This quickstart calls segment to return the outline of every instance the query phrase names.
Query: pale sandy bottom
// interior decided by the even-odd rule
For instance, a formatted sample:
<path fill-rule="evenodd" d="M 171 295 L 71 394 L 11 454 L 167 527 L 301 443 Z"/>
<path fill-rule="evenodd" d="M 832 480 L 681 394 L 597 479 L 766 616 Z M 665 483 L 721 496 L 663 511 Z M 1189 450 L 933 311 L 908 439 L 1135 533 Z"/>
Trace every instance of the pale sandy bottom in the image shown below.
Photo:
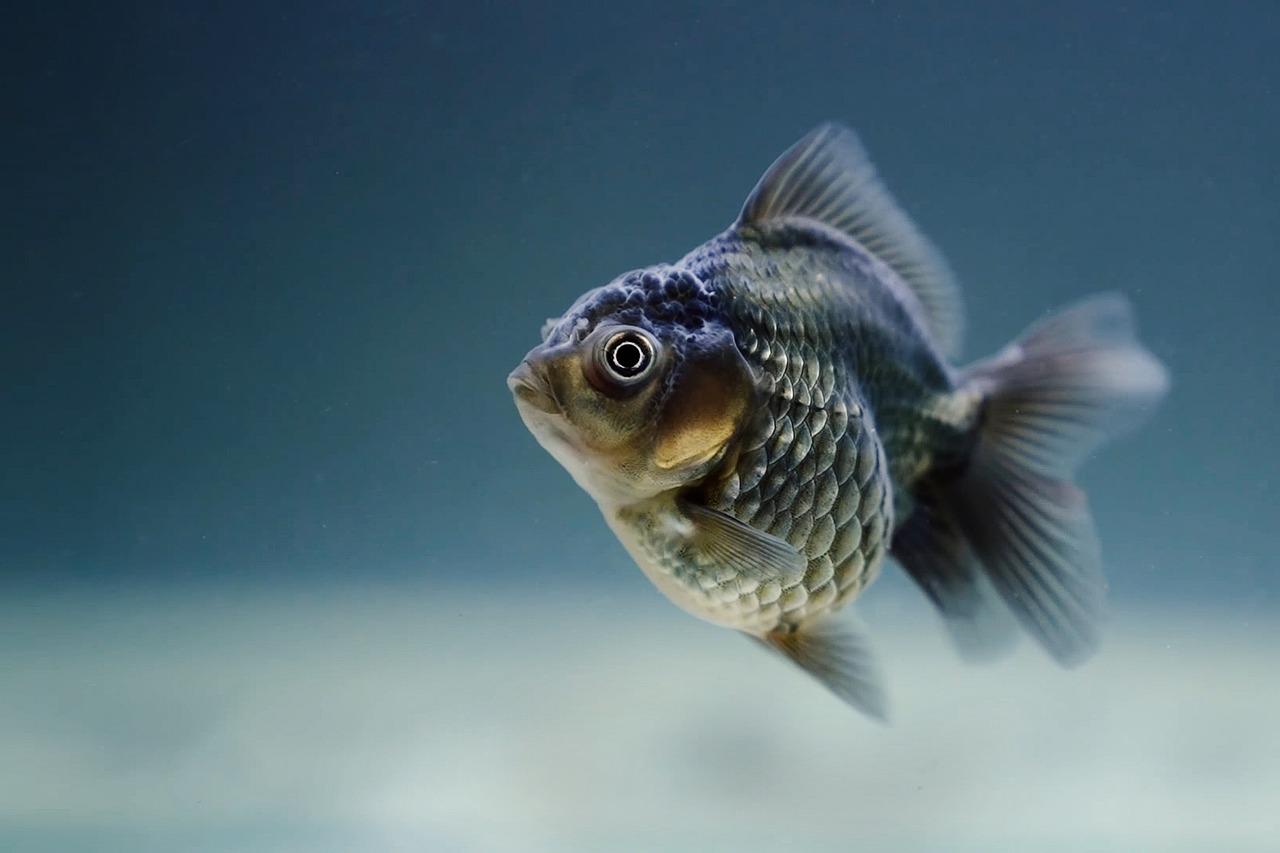
<path fill-rule="evenodd" d="M 1206 610 L 1155 608 L 1115 613 L 1103 652 L 1082 670 L 1063 673 L 1024 642 L 1009 658 L 977 668 L 958 662 L 924 604 L 891 590 L 862 608 L 889 677 L 895 716 L 888 728 L 862 719 L 786 665 L 732 634 L 698 623 L 636 586 L 574 593 L 552 588 L 500 595 L 424 588 L 324 589 L 301 597 L 278 591 L 13 595 L 0 610 L 0 850 L 326 851 L 433 850 L 1275 850 L 1280 838 L 1280 625 Z"/>

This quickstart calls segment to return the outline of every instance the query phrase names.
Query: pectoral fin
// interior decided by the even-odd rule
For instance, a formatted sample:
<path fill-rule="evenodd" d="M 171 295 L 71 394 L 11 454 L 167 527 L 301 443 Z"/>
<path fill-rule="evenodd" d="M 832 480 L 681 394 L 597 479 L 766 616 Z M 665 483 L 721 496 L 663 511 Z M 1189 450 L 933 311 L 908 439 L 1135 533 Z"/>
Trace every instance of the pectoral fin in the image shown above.
<path fill-rule="evenodd" d="M 743 577 L 763 583 L 778 581 L 785 587 L 799 580 L 807 566 L 807 561 L 795 547 L 780 538 L 754 528 L 723 512 L 682 500 L 679 507 L 694 527 L 689 545 L 697 552 L 698 563 L 720 570 L 730 570 Z"/>

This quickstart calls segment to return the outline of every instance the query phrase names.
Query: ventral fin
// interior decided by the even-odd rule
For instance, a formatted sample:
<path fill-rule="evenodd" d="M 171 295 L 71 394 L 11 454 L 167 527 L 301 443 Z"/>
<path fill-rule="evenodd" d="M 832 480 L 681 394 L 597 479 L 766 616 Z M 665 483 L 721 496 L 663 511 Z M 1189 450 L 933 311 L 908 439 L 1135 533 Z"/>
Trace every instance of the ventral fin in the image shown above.
<path fill-rule="evenodd" d="M 892 269 L 908 286 L 919 307 L 919 317 L 945 355 L 956 355 L 961 345 L 964 323 L 963 308 L 957 283 L 943 256 L 920 232 L 884 186 L 857 136 L 849 129 L 830 123 L 819 126 L 786 151 L 766 172 L 748 198 L 739 217 L 738 225 L 762 225 L 772 221 L 796 217 L 815 221 L 845 233 Z"/>
<path fill-rule="evenodd" d="M 814 677 L 837 696 L 858 710 L 882 722 L 888 720 L 888 705 L 879 668 L 869 644 L 861 634 L 848 627 L 839 626 L 828 618 L 815 623 L 809 623 L 789 631 L 779 629 L 763 637 L 752 637 L 787 658 Z"/>
<path fill-rule="evenodd" d="M 688 501 L 680 501 L 680 509 L 692 523 L 694 528 L 690 543 L 697 552 L 698 562 L 712 567 L 716 570 L 731 570 L 743 577 L 763 583 L 777 580 L 785 586 L 798 580 L 807 568 L 807 560 L 794 546 L 782 539 L 754 528 L 725 513 Z"/>

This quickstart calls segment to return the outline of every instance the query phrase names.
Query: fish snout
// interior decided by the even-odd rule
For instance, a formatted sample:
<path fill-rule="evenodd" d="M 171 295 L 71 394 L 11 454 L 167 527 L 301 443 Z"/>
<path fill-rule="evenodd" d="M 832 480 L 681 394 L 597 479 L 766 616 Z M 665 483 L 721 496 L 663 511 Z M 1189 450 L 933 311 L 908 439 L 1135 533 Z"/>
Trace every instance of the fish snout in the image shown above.
<path fill-rule="evenodd" d="M 549 381 L 538 367 L 526 358 L 508 375 L 507 384 L 518 403 L 527 405 L 539 411 L 550 414 L 559 414 L 561 410 L 556 400 Z"/>

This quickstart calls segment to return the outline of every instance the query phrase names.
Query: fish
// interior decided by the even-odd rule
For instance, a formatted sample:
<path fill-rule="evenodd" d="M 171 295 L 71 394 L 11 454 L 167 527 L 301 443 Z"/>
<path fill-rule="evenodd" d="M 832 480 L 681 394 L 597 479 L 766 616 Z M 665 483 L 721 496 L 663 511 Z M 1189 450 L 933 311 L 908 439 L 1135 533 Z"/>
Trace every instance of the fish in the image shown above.
<path fill-rule="evenodd" d="M 595 501 L 608 525 L 645 575 L 671 602 L 700 619 L 740 632 L 799 666 L 846 702 L 873 718 L 887 719 L 888 701 L 881 671 L 864 631 L 834 615 L 868 589 L 887 559 L 902 567 L 937 610 L 964 658 L 980 659 L 1007 645 L 1019 625 L 1061 666 L 1076 666 L 1097 650 L 1106 589 L 1097 537 L 1085 494 L 1074 482 L 1075 469 L 1105 441 L 1135 428 L 1170 387 L 1167 370 L 1137 339 L 1130 303 L 1116 292 L 1095 295 L 1044 318 L 994 355 L 958 367 L 965 316 L 958 282 L 946 260 L 889 193 L 854 131 L 830 122 L 817 127 L 781 155 L 760 178 L 731 226 L 676 261 L 634 270 L 587 292 L 542 328 L 542 339 L 507 377 L 517 410 L 528 431 Z"/>

